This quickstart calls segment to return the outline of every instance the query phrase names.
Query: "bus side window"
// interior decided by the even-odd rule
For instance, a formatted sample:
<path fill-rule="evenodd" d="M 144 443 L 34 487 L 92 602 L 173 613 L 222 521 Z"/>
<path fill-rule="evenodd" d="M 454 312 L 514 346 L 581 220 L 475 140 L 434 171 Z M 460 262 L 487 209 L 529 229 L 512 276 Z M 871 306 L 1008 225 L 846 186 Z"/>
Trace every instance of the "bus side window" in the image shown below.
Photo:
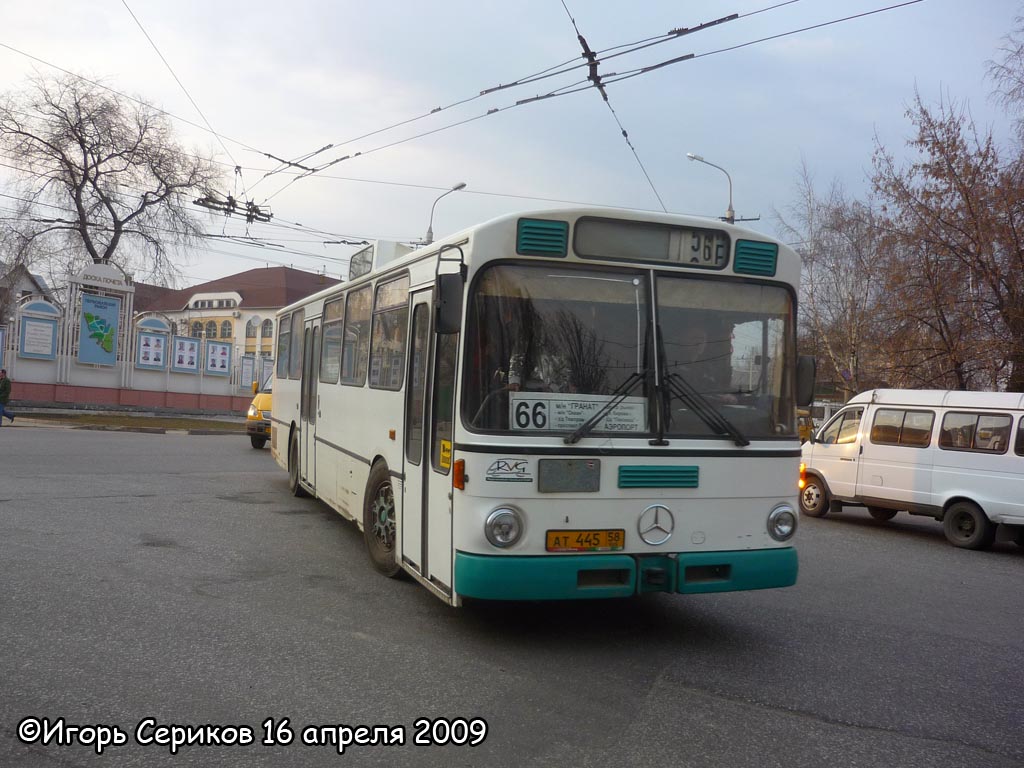
<path fill-rule="evenodd" d="M 365 383 L 366 377 L 369 346 L 372 295 L 371 286 L 367 285 L 349 294 L 345 310 L 344 338 L 342 352 L 341 383 L 361 387 Z"/>
<path fill-rule="evenodd" d="M 1019 456 L 1024 456 L 1024 417 L 1021 417 L 1018 423 L 1017 434 L 1015 444 L 1015 453 Z"/>
<path fill-rule="evenodd" d="M 278 327 L 277 350 L 276 375 L 278 379 L 284 379 L 288 377 L 291 334 L 290 316 L 286 316 L 281 319 Z"/>
<path fill-rule="evenodd" d="M 412 343 L 407 403 L 406 432 L 406 454 L 410 463 L 419 465 L 422 457 L 423 429 L 427 365 L 429 342 L 428 326 L 429 322 L 428 305 L 419 304 L 414 308 L 412 330 Z"/>
<path fill-rule="evenodd" d="M 404 370 L 405 349 L 408 320 L 408 275 L 399 279 L 377 285 L 373 319 L 373 326 L 370 353 L 369 384 L 371 388 L 396 390 L 401 389 Z"/>

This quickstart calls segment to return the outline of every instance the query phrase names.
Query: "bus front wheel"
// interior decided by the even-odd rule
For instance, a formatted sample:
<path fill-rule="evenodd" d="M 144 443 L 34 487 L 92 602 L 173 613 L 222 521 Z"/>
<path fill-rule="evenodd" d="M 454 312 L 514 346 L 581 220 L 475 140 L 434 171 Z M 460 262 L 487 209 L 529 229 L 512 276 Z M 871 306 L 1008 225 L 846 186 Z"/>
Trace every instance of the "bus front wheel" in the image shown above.
<path fill-rule="evenodd" d="M 943 517 L 943 527 L 947 540 L 955 546 L 975 550 L 986 549 L 991 546 L 995 538 L 997 526 L 991 522 L 980 507 L 968 501 L 961 501 L 951 505 Z"/>
<path fill-rule="evenodd" d="M 816 476 L 808 475 L 799 497 L 801 512 L 809 517 L 822 517 L 828 512 L 830 501 L 822 480 Z"/>
<path fill-rule="evenodd" d="M 300 481 L 299 458 L 299 448 L 297 434 L 293 433 L 290 440 L 288 458 L 289 488 L 293 496 L 298 497 L 304 497 L 308 495 L 306 491 L 302 486 Z"/>
<path fill-rule="evenodd" d="M 389 472 L 387 466 L 382 460 L 372 466 L 364 498 L 363 523 L 364 538 L 369 556 L 375 569 L 386 576 L 393 578 L 401 573 L 396 556 L 396 516 L 394 496 Z"/>

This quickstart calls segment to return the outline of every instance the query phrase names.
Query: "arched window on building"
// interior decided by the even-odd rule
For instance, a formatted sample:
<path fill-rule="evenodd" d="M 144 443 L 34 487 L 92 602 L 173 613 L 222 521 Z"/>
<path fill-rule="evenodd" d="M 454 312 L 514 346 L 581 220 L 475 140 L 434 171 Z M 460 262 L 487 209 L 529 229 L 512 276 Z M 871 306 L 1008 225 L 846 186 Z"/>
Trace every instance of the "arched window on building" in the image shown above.
<path fill-rule="evenodd" d="M 273 338 L 274 326 L 273 320 L 268 319 L 263 322 L 262 326 L 261 335 L 262 338 Z"/>
<path fill-rule="evenodd" d="M 170 324 L 170 331 L 172 337 L 178 334 L 178 326 L 177 322 L 173 321 Z"/>
<path fill-rule="evenodd" d="M 192 323 L 192 337 L 198 338 L 202 337 L 202 333 L 203 327 L 201 321 L 196 321 Z"/>
<path fill-rule="evenodd" d="M 208 321 L 206 324 L 206 337 L 212 339 L 217 338 L 217 325 L 216 321 Z"/>
<path fill-rule="evenodd" d="M 220 335 L 222 339 L 231 339 L 233 336 L 233 332 L 232 325 L 231 321 L 226 320 L 221 323 L 221 328 Z"/>
<path fill-rule="evenodd" d="M 246 329 L 246 338 L 255 338 L 257 337 L 260 324 L 259 318 L 253 317 L 247 322 Z"/>

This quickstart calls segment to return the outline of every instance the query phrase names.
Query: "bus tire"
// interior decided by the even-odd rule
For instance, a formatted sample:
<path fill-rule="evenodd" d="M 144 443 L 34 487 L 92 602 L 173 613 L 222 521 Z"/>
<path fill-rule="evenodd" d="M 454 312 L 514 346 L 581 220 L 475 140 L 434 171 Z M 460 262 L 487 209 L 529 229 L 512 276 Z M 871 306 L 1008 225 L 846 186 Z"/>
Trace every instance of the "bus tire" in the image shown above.
<path fill-rule="evenodd" d="M 888 521 L 895 517 L 898 511 L 874 506 L 868 506 L 867 508 L 868 512 L 873 519 L 880 521 Z"/>
<path fill-rule="evenodd" d="M 829 511 L 830 503 L 829 495 L 821 479 L 812 475 L 807 475 L 804 487 L 801 491 L 799 497 L 801 512 L 809 517 L 823 517 Z"/>
<path fill-rule="evenodd" d="M 289 489 L 294 497 L 304 497 L 309 496 L 307 492 L 302 486 L 300 480 L 299 457 L 299 450 L 297 434 L 293 433 L 290 439 L 288 457 Z"/>
<path fill-rule="evenodd" d="M 370 560 L 377 571 L 390 578 L 394 578 L 400 575 L 401 571 L 396 558 L 396 517 L 394 495 L 389 471 L 384 461 L 377 461 L 371 469 L 364 498 L 363 523 L 364 540 Z"/>
<path fill-rule="evenodd" d="M 968 549 L 977 550 L 987 549 L 991 546 L 995 538 L 997 526 L 989 520 L 981 508 L 972 502 L 962 501 L 952 504 L 947 510 L 943 519 L 943 527 L 945 535 L 948 541 L 955 546 Z"/>
<path fill-rule="evenodd" d="M 252 435 L 250 437 L 252 448 L 259 450 L 263 448 L 267 442 L 266 438 Z"/>

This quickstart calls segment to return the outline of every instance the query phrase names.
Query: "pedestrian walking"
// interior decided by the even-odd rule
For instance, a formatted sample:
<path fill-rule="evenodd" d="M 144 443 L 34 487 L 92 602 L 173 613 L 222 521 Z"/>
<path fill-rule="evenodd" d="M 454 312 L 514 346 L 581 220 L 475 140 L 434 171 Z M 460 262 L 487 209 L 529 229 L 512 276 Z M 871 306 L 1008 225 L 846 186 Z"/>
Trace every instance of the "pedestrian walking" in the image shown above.
<path fill-rule="evenodd" d="M 4 416 L 8 417 L 12 423 L 15 417 L 14 413 L 7 408 L 11 394 L 11 381 L 7 375 L 6 369 L 0 369 L 0 426 L 2 426 Z"/>

